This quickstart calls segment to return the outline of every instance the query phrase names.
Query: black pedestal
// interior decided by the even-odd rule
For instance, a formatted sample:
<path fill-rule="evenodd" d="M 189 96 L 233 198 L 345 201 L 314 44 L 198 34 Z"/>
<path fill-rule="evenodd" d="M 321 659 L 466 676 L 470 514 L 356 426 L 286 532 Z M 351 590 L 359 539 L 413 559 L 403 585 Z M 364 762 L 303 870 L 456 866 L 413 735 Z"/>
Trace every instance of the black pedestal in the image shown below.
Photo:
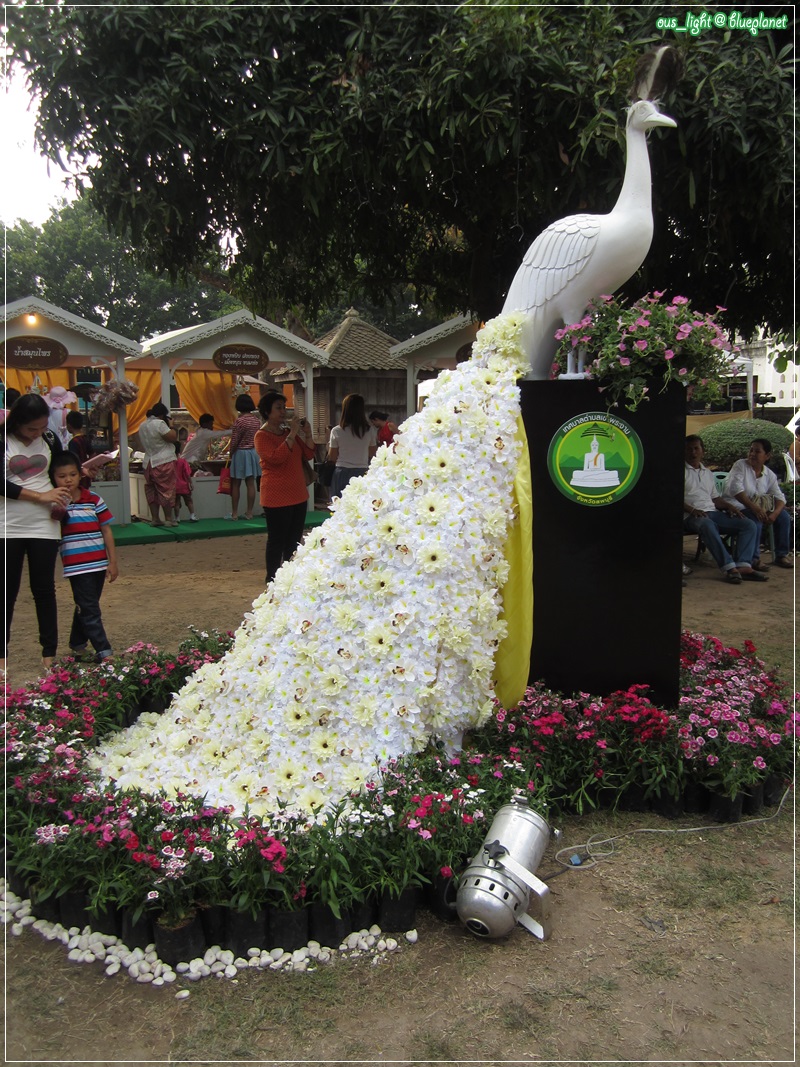
<path fill-rule="evenodd" d="M 585 413 L 606 411 L 603 395 L 593 383 L 581 381 L 520 382 L 522 413 L 529 444 L 533 484 L 534 620 L 530 678 L 566 693 L 582 691 L 603 695 L 639 682 L 650 686 L 653 701 L 673 707 L 678 700 L 681 611 L 681 583 L 685 416 L 685 390 L 677 385 L 643 403 L 636 413 L 616 409 L 612 414 L 631 426 L 641 441 L 642 469 L 637 482 L 625 495 L 606 504 L 582 505 L 558 489 L 548 468 L 548 448 L 565 423 Z"/>

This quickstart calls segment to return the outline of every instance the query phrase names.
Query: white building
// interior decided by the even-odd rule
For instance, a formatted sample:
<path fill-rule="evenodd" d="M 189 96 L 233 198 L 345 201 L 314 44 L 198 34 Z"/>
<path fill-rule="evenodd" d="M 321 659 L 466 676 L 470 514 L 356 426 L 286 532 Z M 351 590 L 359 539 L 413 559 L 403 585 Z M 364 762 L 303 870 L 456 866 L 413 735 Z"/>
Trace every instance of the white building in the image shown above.
<path fill-rule="evenodd" d="M 776 406 L 796 409 L 800 404 L 799 380 L 800 376 L 800 365 L 790 362 L 782 374 L 776 371 L 769 357 L 774 354 L 778 346 L 768 339 L 768 337 L 745 345 L 740 346 L 741 354 L 752 360 L 754 377 L 756 381 L 756 392 L 767 393 L 775 397 Z"/>

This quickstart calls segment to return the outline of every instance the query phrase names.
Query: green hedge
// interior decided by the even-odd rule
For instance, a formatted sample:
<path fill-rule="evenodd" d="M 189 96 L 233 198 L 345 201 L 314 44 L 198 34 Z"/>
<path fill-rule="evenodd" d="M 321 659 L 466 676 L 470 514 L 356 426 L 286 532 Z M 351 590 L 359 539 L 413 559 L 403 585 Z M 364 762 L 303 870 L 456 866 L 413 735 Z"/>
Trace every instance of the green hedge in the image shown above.
<path fill-rule="evenodd" d="M 739 459 L 746 457 L 750 443 L 755 438 L 765 438 L 772 443 L 773 457 L 789 450 L 793 440 L 791 432 L 772 422 L 760 419 L 733 419 L 715 423 L 701 430 L 699 434 L 703 442 L 705 453 L 704 464 L 727 470 Z"/>

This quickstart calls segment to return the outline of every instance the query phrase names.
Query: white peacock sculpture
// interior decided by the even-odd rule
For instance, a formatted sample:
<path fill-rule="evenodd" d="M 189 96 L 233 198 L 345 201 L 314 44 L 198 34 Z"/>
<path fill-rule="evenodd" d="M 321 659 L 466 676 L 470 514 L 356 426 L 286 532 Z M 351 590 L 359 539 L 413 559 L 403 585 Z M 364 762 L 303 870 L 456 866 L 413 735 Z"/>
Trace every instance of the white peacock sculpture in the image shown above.
<path fill-rule="evenodd" d="M 627 171 L 619 202 L 608 216 L 579 215 L 550 227 L 534 244 L 509 293 L 506 312 L 480 330 L 470 360 L 439 376 L 424 409 L 406 421 L 393 449 L 382 447 L 365 475 L 350 482 L 325 525 L 310 534 L 247 614 L 228 654 L 193 674 L 162 717 L 146 713 L 135 725 L 105 741 L 91 762 L 117 786 L 205 794 L 207 801 L 268 818 L 283 810 L 317 811 L 363 785 L 388 759 L 423 748 L 432 737 L 457 749 L 463 731 L 484 721 L 491 712 L 497 672 L 497 648 L 507 631 L 503 594 L 511 568 L 504 554 L 515 518 L 513 485 L 524 444 L 518 432 L 519 380 L 530 364 L 535 376 L 546 376 L 556 324 L 577 320 L 590 298 L 620 286 L 642 262 L 651 241 L 650 179 L 644 131 L 652 125 L 675 125 L 644 98 L 629 110 Z M 651 73 L 639 90 L 649 96 L 655 84 Z M 666 56 L 662 49 L 649 69 L 664 68 Z"/>
<path fill-rule="evenodd" d="M 555 332 L 561 325 L 579 322 L 590 300 L 615 291 L 637 271 L 647 255 L 653 235 L 651 176 L 646 136 L 649 129 L 658 126 L 676 127 L 675 121 L 660 112 L 654 101 L 680 75 L 680 55 L 668 45 L 642 58 L 637 68 L 635 92 L 639 99 L 629 108 L 626 129 L 626 169 L 621 193 L 612 211 L 606 215 L 574 214 L 551 224 L 534 240 L 513 280 L 502 313 L 523 312 L 526 316 L 521 342 L 531 364 L 529 379 L 548 379 L 556 348 Z"/>

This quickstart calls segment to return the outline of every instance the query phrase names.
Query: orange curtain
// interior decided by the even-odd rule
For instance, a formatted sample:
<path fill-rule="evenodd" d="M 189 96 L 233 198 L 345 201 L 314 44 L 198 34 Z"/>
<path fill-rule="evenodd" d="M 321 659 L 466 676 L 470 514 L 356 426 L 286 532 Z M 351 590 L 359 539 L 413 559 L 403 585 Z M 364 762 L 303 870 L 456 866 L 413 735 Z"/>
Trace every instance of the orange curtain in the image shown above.
<path fill-rule="evenodd" d="M 129 435 L 134 434 L 145 420 L 147 411 L 160 399 L 161 391 L 160 370 L 141 370 L 125 369 L 125 379 L 129 380 L 139 387 L 139 391 L 135 400 L 126 407 L 127 429 Z M 118 422 L 115 418 L 115 428 Z"/>
<path fill-rule="evenodd" d="M 235 384 L 235 376 L 215 371 L 205 371 L 177 370 L 175 374 L 175 380 L 182 406 L 186 408 L 196 422 L 201 414 L 208 413 L 213 415 L 216 428 L 225 429 L 232 427 L 236 417 L 232 390 Z"/>
<path fill-rule="evenodd" d="M 54 386 L 61 386 L 70 390 L 70 371 L 66 368 L 60 368 L 52 370 L 30 371 L 5 368 L 3 376 L 6 389 L 15 388 L 22 394 L 29 392 L 34 380 L 34 376 L 37 374 L 44 390 L 48 391 Z"/>

